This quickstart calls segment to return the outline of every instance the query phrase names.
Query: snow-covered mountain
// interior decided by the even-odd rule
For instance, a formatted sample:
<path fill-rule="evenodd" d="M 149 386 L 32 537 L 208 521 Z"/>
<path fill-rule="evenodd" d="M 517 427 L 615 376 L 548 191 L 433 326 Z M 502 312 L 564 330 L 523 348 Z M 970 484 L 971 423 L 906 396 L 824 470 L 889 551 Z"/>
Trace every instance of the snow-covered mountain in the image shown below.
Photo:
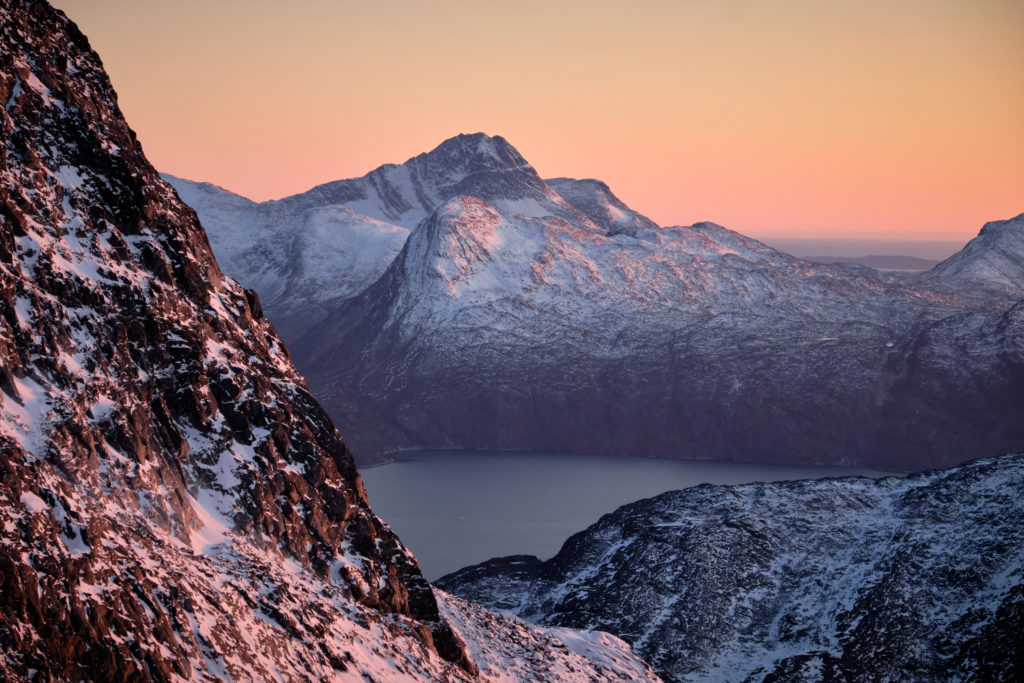
<path fill-rule="evenodd" d="M 973 462 L 954 469 L 879 480 L 853 478 L 732 486 L 705 485 L 665 494 L 622 507 L 570 539 L 555 557 L 545 562 L 526 555 L 497 559 L 446 576 L 436 583 L 453 594 L 548 625 L 606 629 L 630 641 L 667 681 L 849 681 L 1022 680 L 1024 665 L 1024 454 Z"/>
<path fill-rule="evenodd" d="M 1017 274 L 1024 267 L 1018 219 L 988 225 L 966 249 L 925 275 L 885 273 L 854 265 L 821 265 L 798 259 L 712 223 L 661 228 L 625 205 L 600 181 L 559 178 L 545 182 L 502 137 L 461 135 L 401 165 L 386 165 L 359 179 L 329 183 L 300 195 L 218 215 L 218 203 L 240 205 L 231 195 L 193 202 L 210 227 L 215 250 L 225 234 L 235 243 L 255 244 L 246 258 L 224 255 L 230 271 L 265 296 L 269 315 L 292 343 L 295 361 L 363 458 L 370 460 L 407 448 L 547 450 L 756 461 L 856 464 L 907 470 L 1024 448 L 1024 322 Z M 321 238 L 338 249 L 319 249 L 307 230 L 291 228 L 289 215 L 352 210 L 352 230 Z M 331 274 L 305 286 L 303 259 L 273 246 L 281 265 L 268 274 L 265 247 L 298 238 Z M 252 212 L 283 212 L 269 231 L 250 230 Z M 280 296 L 281 292 L 315 291 L 318 295 Z M 188 200 L 190 184 L 173 180 Z M 391 221 L 392 234 L 375 221 Z M 344 279 L 340 271 L 368 276 Z"/>
<path fill-rule="evenodd" d="M 260 293 L 265 310 L 287 342 L 294 342 L 338 302 L 357 294 L 380 277 L 399 252 L 409 233 L 446 201 L 464 194 L 483 198 L 501 210 L 534 217 L 556 216 L 591 231 L 626 232 L 655 225 L 621 203 L 602 182 L 559 179 L 546 183 L 512 146 L 502 138 L 478 134 L 457 136 L 401 165 L 387 164 L 360 178 L 326 183 L 301 194 L 259 204 L 213 185 L 162 175 L 197 212 L 207 230 L 217 258 L 227 272 Z"/>
<path fill-rule="evenodd" d="M 553 217 L 537 218 L 503 211 L 479 198 L 464 196 L 444 203 L 412 233 L 400 254 L 382 277 L 359 295 L 343 302 L 294 345 L 296 359 L 327 406 L 367 455 L 415 447 L 576 451 L 756 461 L 838 463 L 902 469 L 960 462 L 972 453 L 996 454 L 1024 446 L 1020 409 L 1024 402 L 1024 306 L 1005 292 L 962 287 L 940 276 L 915 277 L 855 267 L 811 265 L 711 223 L 609 234 Z"/>
<path fill-rule="evenodd" d="M 620 201 L 599 180 L 542 179 L 504 138 L 460 135 L 400 165 L 386 165 L 359 179 L 329 183 L 280 201 L 249 205 L 232 195 L 171 178 L 209 226 L 215 251 L 232 274 L 262 294 L 269 315 L 293 348 L 295 361 L 366 461 L 406 448 L 548 450 L 755 461 L 854 464 L 907 470 L 1024 448 L 1024 357 L 1022 217 L 989 224 L 964 250 L 924 275 L 884 273 L 859 266 L 811 264 L 711 223 L 661 228 Z M 346 227 L 303 228 L 314 212 L 345 213 Z"/>
<path fill-rule="evenodd" d="M 14 0 L 0 7 L 0 405 L 0 680 L 389 680 L 657 680 L 627 646 L 613 636 L 530 626 L 430 590 L 414 557 L 372 511 L 349 449 L 294 367 L 253 293 L 222 274 L 197 217 L 151 167 L 123 118 L 99 59 L 75 25 L 45 2 Z"/>

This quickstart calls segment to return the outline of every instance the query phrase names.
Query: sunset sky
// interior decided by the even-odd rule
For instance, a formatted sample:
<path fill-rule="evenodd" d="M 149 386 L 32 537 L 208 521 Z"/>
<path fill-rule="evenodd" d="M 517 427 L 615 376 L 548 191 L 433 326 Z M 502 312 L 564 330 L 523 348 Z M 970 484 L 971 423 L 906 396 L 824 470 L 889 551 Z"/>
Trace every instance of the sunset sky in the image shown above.
<path fill-rule="evenodd" d="M 187 178 L 210 181 L 256 200 L 282 197 L 330 180 L 361 175 L 384 162 L 401 162 L 455 134 L 482 131 L 507 138 L 545 176 L 595 177 L 606 181 L 625 202 L 664 225 L 711 220 L 752 235 L 967 240 L 989 219 L 1008 218 L 1024 211 L 1024 3 L 1019 0 L 748 0 L 521 2 L 512 3 L 314 0 L 292 3 L 246 0 L 143 2 L 136 0 L 61 0 L 54 3 L 79 24 L 103 59 L 127 117 L 156 168 Z"/>

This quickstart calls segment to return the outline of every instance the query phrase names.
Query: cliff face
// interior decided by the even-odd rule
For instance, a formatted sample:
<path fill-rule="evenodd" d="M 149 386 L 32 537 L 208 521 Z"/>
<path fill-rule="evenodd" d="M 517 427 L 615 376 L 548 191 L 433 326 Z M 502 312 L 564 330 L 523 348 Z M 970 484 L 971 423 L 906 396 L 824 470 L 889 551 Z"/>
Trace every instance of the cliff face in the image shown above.
<path fill-rule="evenodd" d="M 509 671 L 525 680 L 659 680 L 623 641 L 607 634 L 580 634 L 525 625 L 431 590 L 412 555 L 372 512 L 349 449 L 295 370 L 254 294 L 221 274 L 198 218 L 156 174 L 124 120 L 98 58 L 74 24 L 43 2 L 16 0 L 0 8 L 0 443 L 0 680 L 345 680 L 436 681 L 502 680 Z"/>
<path fill-rule="evenodd" d="M 1 9 L 0 102 L 2 184 L 0 188 L 0 401 L 0 505 L 3 509 L 0 632 L 7 670 L 22 674 L 34 669 L 65 678 L 187 675 L 211 652 L 257 667 L 260 657 L 244 628 L 209 591 L 208 571 L 230 584 L 250 571 L 260 580 L 244 588 L 219 587 L 227 602 L 309 635 L 331 621 L 325 615 L 309 618 L 284 574 L 323 584 L 334 600 L 347 600 L 450 660 L 472 669 L 410 553 L 371 512 L 350 452 L 291 364 L 271 325 L 261 316 L 258 298 L 221 274 L 197 217 L 155 173 L 122 117 L 99 60 L 72 23 L 43 3 L 18 1 Z M 321 661 L 344 667 L 344 654 L 327 644 L 315 648 Z M 249 545 L 233 543 L 231 530 L 253 541 Z"/>

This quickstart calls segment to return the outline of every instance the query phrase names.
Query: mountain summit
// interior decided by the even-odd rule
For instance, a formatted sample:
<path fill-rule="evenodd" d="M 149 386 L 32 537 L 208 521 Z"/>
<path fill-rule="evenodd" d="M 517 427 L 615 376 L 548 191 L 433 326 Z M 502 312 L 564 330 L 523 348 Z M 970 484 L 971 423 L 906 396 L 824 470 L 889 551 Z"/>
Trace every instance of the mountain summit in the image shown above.
<path fill-rule="evenodd" d="M 400 165 L 390 164 L 382 166 L 360 178 L 336 181 L 317 186 L 304 193 L 278 200 L 288 208 L 342 204 L 356 212 L 411 229 L 447 200 L 462 195 L 475 196 L 508 209 L 531 213 L 576 214 L 575 210 L 550 189 L 514 147 L 500 136 L 490 137 L 482 133 L 458 136 L 445 141 L 432 151 L 415 156 Z"/>
<path fill-rule="evenodd" d="M 1024 299 L 1024 213 L 1008 220 L 992 221 L 984 226 L 977 237 L 971 240 L 962 250 L 934 268 L 931 275 L 944 280 L 961 282 L 966 285 L 1004 292 L 1019 299 Z"/>

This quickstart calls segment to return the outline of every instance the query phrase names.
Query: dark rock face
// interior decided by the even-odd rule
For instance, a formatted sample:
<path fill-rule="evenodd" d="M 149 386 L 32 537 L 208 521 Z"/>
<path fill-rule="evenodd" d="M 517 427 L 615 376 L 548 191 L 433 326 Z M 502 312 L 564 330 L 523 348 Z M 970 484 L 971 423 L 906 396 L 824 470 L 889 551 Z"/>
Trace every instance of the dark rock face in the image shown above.
<path fill-rule="evenodd" d="M 99 60 L 75 25 L 43 2 L 13 0 L 0 7 L 0 170 L 0 402 L 0 677 L 11 680 L 35 675 L 54 680 L 167 680 L 199 673 L 269 679 L 272 669 L 306 661 L 311 674 L 353 667 L 354 636 L 340 632 L 355 620 L 368 621 L 408 659 L 419 658 L 426 677 L 443 675 L 446 660 L 472 672 L 460 640 L 443 618 L 415 559 L 370 509 L 352 455 L 289 361 L 255 295 L 222 276 L 197 217 L 155 173 L 123 119 Z M 253 642 L 283 630 L 295 638 L 292 643 Z"/>
<path fill-rule="evenodd" d="M 630 642 L 666 680 L 833 681 L 922 680 L 1019 680 L 1024 672 L 1024 610 L 1024 454 L 973 462 L 954 469 L 875 481 L 856 478 L 723 487 L 705 485 L 626 505 L 570 539 L 552 560 L 523 557 L 497 559 L 450 574 L 436 583 L 448 592 L 543 624 L 609 630 Z"/>

